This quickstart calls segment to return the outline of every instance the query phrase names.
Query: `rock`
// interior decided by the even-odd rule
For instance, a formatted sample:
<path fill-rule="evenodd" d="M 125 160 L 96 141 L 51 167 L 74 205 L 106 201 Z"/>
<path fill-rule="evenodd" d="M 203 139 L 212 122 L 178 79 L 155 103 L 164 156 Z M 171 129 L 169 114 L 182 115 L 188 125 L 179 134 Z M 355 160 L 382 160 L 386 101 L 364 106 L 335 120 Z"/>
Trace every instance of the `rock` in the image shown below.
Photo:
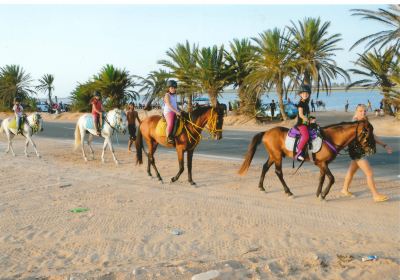
<path fill-rule="evenodd" d="M 210 280 L 215 278 L 219 276 L 220 274 L 220 272 L 216 270 L 211 270 L 206 272 L 194 275 L 191 279 L 194 280 Z"/>
<path fill-rule="evenodd" d="M 179 229 L 174 229 L 170 232 L 174 235 L 182 235 L 183 233 L 183 231 Z"/>

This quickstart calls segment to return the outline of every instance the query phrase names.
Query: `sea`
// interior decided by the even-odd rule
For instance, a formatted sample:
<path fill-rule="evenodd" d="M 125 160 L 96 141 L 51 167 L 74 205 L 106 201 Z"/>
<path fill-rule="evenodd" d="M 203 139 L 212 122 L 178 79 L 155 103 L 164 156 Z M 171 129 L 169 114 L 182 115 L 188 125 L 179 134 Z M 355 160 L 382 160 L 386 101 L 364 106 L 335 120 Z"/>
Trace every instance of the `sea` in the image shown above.
<path fill-rule="evenodd" d="M 316 93 L 312 93 L 311 97 L 314 101 L 319 100 L 325 103 L 325 109 L 333 111 L 344 111 L 346 102 L 349 101 L 349 111 L 353 111 L 358 104 L 363 104 L 367 105 L 368 100 L 372 103 L 372 110 L 379 109 L 382 96 L 379 90 L 369 90 L 362 89 L 358 90 L 351 90 L 347 91 L 343 90 L 338 90 L 332 91 L 328 94 L 325 92 L 320 92 L 317 99 Z M 232 103 L 238 99 L 237 91 L 233 90 L 226 90 L 219 95 L 218 102 L 228 104 L 228 101 Z M 273 99 L 276 103 L 278 100 L 276 92 L 271 92 L 263 94 L 261 99 L 263 104 L 269 104 Z M 296 103 L 299 101 L 299 97 L 294 93 L 289 93 L 288 96 L 292 102 Z M 68 98 L 57 98 L 59 103 L 61 101 L 66 104 L 70 104 L 71 100 Z M 207 97 L 207 94 L 198 94 L 197 97 Z M 140 96 L 140 101 L 134 103 L 143 102 L 144 96 Z M 318 109 L 322 111 L 322 108 Z"/>

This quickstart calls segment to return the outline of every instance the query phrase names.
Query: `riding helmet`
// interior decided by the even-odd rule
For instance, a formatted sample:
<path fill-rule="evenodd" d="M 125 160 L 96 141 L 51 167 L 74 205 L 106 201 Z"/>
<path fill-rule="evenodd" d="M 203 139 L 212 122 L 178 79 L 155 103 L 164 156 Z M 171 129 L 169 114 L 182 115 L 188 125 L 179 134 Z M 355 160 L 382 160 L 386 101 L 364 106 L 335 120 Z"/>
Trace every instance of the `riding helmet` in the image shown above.
<path fill-rule="evenodd" d="M 168 80 L 167 85 L 168 88 L 171 87 L 177 88 L 177 82 L 174 80 Z"/>
<path fill-rule="evenodd" d="M 311 94 L 311 87 L 307 84 L 302 84 L 299 89 L 298 91 L 298 95 L 299 94 L 303 92 L 308 92 L 306 93 Z"/>
<path fill-rule="evenodd" d="M 101 95 L 99 91 L 95 91 L 95 94 L 93 95 L 98 96 L 100 97 Z"/>

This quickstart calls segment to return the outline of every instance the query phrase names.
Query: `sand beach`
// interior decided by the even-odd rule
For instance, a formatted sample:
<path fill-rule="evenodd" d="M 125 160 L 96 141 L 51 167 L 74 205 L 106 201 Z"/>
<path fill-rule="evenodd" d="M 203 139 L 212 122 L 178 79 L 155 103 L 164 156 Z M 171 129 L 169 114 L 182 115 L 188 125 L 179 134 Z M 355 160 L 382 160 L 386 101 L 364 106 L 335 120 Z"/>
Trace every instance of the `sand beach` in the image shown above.
<path fill-rule="evenodd" d="M 106 164 L 100 162 L 100 145 L 95 145 L 95 159 L 85 163 L 79 152 L 72 150 L 72 139 L 58 140 L 34 137 L 43 158 L 36 158 L 31 149 L 29 159 L 23 156 L 23 138 L 17 138 L 14 143 L 17 157 L 2 153 L 0 164 L 0 279 L 378 279 L 399 279 L 400 214 L 399 207 L 400 193 L 399 182 L 380 180 L 376 183 L 380 190 L 392 198 L 386 203 L 374 203 L 366 186 L 365 178 L 356 178 L 353 183 L 354 198 L 342 197 L 339 192 L 343 183 L 344 174 L 335 174 L 336 181 L 325 203 L 320 201 L 315 196 L 319 171 L 304 170 L 294 176 L 290 170 L 284 170 L 286 181 L 295 195 L 293 199 L 287 198 L 278 179 L 272 171 L 268 173 L 265 182 L 267 193 L 260 192 L 257 187 L 261 166 L 253 164 L 246 176 L 236 175 L 241 163 L 207 158 L 194 154 L 193 175 L 198 187 L 188 185 L 186 169 L 178 182 L 171 184 L 168 180 L 177 173 L 178 165 L 175 153 L 156 153 L 157 166 L 164 179 L 163 184 L 146 176 L 145 165 L 136 167 L 134 153 L 127 153 L 124 147 L 117 147 L 116 152 L 120 162 L 119 167 L 113 164 L 110 153 L 106 153 Z M 269 127 L 250 121 L 246 122 L 227 116 L 225 128 L 262 130 Z M 398 128 L 385 119 L 371 119 L 378 135 L 400 135 Z M 80 114 L 44 115 L 45 121 L 59 122 L 76 120 Z M 363 262 L 362 258 L 371 255 L 379 256 L 377 260 Z M 5 149 L 5 137 L 1 136 L 0 151 Z M 84 207 L 84 212 L 74 213 L 69 210 Z"/>

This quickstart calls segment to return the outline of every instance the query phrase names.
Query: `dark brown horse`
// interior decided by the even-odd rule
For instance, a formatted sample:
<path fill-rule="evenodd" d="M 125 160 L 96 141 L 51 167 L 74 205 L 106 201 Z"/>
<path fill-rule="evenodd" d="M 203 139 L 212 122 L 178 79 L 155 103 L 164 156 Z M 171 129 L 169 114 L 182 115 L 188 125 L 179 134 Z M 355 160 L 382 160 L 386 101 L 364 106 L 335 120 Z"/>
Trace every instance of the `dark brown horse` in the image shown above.
<path fill-rule="evenodd" d="M 358 122 L 346 122 L 330 125 L 322 128 L 322 134 L 324 138 L 321 150 L 313 155 L 314 164 L 320 168 L 320 175 L 318 188 L 316 194 L 317 198 L 321 194 L 321 198 L 325 199 L 335 181 L 334 177 L 328 167 L 328 164 L 335 159 L 339 151 L 346 147 L 353 141 L 365 151 L 371 148 L 375 143 L 373 136 L 373 126 L 367 121 L 360 121 Z M 285 146 L 285 138 L 288 132 L 288 128 L 282 127 L 275 127 L 270 130 L 256 134 L 253 138 L 250 144 L 243 163 L 238 173 L 242 175 L 247 172 L 258 145 L 263 142 L 269 155 L 268 160 L 264 163 L 259 183 L 259 189 L 265 191 L 263 184 L 265 176 L 270 167 L 275 163 L 275 172 L 282 184 L 285 192 L 289 197 L 293 195 L 283 179 L 282 164 L 282 158 L 286 156 L 293 157 L 293 151 L 289 151 Z M 325 175 L 329 177 L 329 182 L 325 190 L 321 193 L 323 184 L 325 179 Z M 308 156 L 305 160 L 311 160 Z"/>
<path fill-rule="evenodd" d="M 192 179 L 192 160 L 194 150 L 201 139 L 202 130 L 207 126 L 207 128 L 214 139 L 218 140 L 222 139 L 223 110 L 219 105 L 215 108 L 209 106 L 196 108 L 193 112 L 182 118 L 185 124 L 183 131 L 179 136 L 175 137 L 175 145 L 167 143 L 167 138 L 164 136 L 159 136 L 156 132 L 156 128 L 161 116 L 151 116 L 143 120 L 139 128 L 136 142 L 137 164 L 142 164 L 143 137 L 145 139 L 148 149 L 148 161 L 147 172 L 149 176 L 152 176 L 150 169 L 150 165 L 152 165 L 156 173 L 158 180 L 163 181 L 155 165 L 154 154 L 159 144 L 169 148 L 175 148 L 177 152 L 179 165 L 179 172 L 170 180 L 173 182 L 177 181 L 184 170 L 184 153 L 187 152 L 188 181 L 191 185 L 195 185 L 195 183 Z"/>

